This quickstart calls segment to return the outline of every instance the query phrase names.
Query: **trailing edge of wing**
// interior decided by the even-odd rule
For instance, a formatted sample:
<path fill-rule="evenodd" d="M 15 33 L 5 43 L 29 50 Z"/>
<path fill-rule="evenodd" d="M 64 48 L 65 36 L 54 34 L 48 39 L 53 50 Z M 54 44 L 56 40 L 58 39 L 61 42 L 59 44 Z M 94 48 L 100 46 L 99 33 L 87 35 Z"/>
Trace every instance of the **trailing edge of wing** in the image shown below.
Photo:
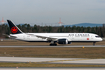
<path fill-rule="evenodd" d="M 58 39 L 54 37 L 44 36 L 37 35 L 29 34 L 29 35 L 38 37 L 39 38 L 51 40 L 56 40 Z"/>
<path fill-rule="evenodd" d="M 37 37 L 46 39 L 44 38 L 54 39 L 58 39 L 53 37 L 44 36 L 34 35 Z"/>

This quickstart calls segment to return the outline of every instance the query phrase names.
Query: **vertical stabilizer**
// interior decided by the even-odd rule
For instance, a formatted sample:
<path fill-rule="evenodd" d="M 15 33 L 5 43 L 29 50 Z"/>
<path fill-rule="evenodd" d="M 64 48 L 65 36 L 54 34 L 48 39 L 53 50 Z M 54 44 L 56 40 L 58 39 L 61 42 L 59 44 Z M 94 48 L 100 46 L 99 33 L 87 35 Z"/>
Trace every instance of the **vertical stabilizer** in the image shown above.
<path fill-rule="evenodd" d="M 11 31 L 13 35 L 14 34 L 18 34 L 23 33 L 15 24 L 10 21 L 12 20 L 7 20 L 8 23 Z"/>

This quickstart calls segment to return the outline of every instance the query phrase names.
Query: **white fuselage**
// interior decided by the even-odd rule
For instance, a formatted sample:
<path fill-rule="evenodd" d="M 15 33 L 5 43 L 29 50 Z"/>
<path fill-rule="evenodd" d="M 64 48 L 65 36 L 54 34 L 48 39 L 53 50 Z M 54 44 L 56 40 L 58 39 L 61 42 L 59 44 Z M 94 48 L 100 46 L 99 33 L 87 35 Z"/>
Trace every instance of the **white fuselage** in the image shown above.
<path fill-rule="evenodd" d="M 11 39 L 13 37 L 14 38 L 15 36 L 15 39 L 25 41 L 40 41 L 38 42 L 42 41 L 40 42 L 44 41 L 42 42 L 47 41 L 51 38 L 55 38 L 55 42 L 56 41 L 59 39 L 66 39 L 71 42 L 80 42 L 84 41 L 89 42 L 95 42 L 102 41 L 102 38 L 97 35 L 98 34 L 88 33 L 23 33 L 19 34 L 10 34 Z M 43 38 L 37 37 L 38 36 L 42 36 Z M 44 38 L 44 37 L 45 37 L 46 38 Z M 48 37 L 48 38 L 47 39 L 47 37 Z"/>

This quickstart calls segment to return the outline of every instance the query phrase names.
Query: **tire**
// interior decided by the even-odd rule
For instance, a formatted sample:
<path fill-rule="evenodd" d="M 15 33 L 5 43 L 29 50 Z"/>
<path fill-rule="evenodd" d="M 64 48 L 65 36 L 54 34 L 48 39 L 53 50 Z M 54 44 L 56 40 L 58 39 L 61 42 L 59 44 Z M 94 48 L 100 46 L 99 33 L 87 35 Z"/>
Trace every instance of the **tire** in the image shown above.
<path fill-rule="evenodd" d="M 57 46 L 57 44 L 50 44 L 50 46 Z"/>

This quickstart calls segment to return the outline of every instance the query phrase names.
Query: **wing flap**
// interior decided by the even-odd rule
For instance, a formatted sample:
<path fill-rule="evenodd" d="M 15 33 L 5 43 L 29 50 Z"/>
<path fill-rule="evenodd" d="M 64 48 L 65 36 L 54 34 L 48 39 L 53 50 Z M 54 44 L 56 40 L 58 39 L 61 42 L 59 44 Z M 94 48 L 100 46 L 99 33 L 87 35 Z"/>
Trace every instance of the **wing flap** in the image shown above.
<path fill-rule="evenodd" d="M 39 35 L 27 34 L 33 36 L 44 39 L 56 41 L 58 39 L 55 37 L 43 36 Z"/>
<path fill-rule="evenodd" d="M 37 37 L 44 39 L 56 41 L 58 39 L 54 37 L 44 36 L 34 35 Z"/>

